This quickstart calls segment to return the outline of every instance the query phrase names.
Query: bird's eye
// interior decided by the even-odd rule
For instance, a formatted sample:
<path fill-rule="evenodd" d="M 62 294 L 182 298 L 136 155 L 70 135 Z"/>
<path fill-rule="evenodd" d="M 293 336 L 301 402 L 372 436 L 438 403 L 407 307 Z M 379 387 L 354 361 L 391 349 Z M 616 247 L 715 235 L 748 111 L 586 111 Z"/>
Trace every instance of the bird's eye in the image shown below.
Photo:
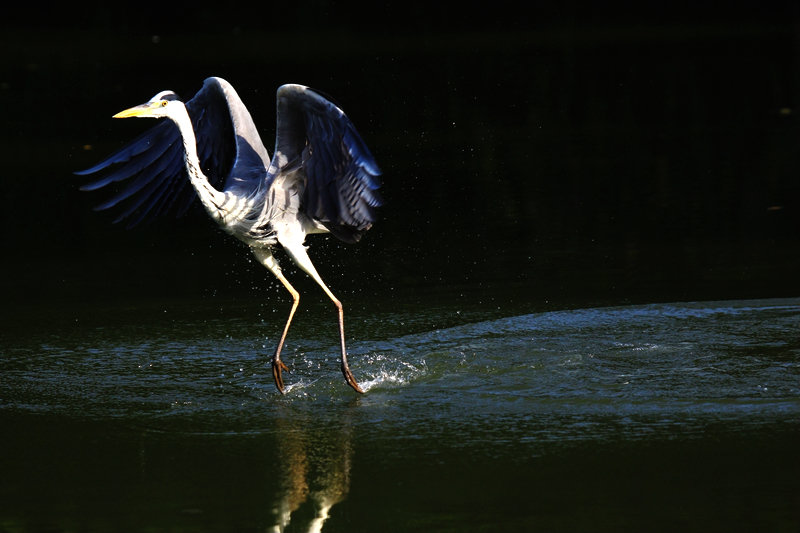
<path fill-rule="evenodd" d="M 161 105 L 162 107 L 166 107 L 168 105 L 168 101 L 164 100 L 161 103 Z"/>

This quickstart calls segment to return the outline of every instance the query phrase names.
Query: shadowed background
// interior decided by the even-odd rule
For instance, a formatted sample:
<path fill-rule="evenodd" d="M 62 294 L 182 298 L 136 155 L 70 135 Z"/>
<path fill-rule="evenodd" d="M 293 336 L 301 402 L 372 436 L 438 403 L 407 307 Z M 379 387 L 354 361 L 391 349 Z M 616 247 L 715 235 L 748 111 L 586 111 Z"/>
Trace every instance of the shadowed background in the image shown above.
<path fill-rule="evenodd" d="M 748 5 L 726 9 L 594 8 L 568 2 L 522 14 L 508 6 L 481 7 L 346 7 L 320 2 L 285 7 L 264 22 L 256 13 L 232 15 L 215 10 L 134 12 L 102 6 L 80 12 L 59 7 L 42 19 L 17 6 L 2 23 L 2 199 L 3 291 L 16 301 L 211 294 L 261 298 L 274 281 L 251 260 L 244 246 L 222 234 L 200 209 L 178 221 L 166 219 L 132 232 L 110 222 L 114 216 L 90 210 L 105 196 L 76 191 L 83 181 L 71 172 L 91 166 L 152 123 L 110 120 L 111 115 L 168 88 L 189 99 L 210 74 L 229 79 L 248 106 L 270 152 L 274 142 L 274 93 L 282 82 L 303 83 L 331 94 L 354 121 L 383 169 L 385 205 L 375 226 L 358 246 L 343 246 L 328 237 L 307 239 L 322 275 L 344 299 L 387 292 L 412 295 L 444 286 L 463 286 L 473 300 L 517 298 L 537 307 L 553 302 L 580 304 L 796 295 L 800 262 L 800 162 L 795 149 L 798 138 L 798 9 L 777 4 L 756 12 Z"/>
<path fill-rule="evenodd" d="M 178 3 L 5 7 L 0 22 L 0 224 L 2 312 L 0 334 L 0 531 L 266 531 L 306 497 L 289 532 L 315 515 L 310 495 L 329 493 L 332 510 L 326 531 L 798 531 L 798 483 L 800 231 L 800 10 L 792 3 L 626 6 L 565 0 L 544 6 L 501 3 L 347 4 L 322 1 L 186 8 Z M 274 144 L 275 90 L 285 82 L 306 84 L 333 96 L 353 121 L 385 173 L 380 219 L 357 246 L 314 235 L 306 239 L 318 271 L 344 304 L 351 366 L 369 393 L 355 398 L 335 368 L 335 315 L 322 291 L 278 252 L 290 280 L 304 296 L 285 349 L 291 389 L 285 397 L 274 391 L 268 360 L 289 309 L 289 296 L 242 244 L 222 233 L 202 210 L 130 230 L 111 223 L 115 215 L 91 211 L 106 195 L 78 191 L 84 180 L 76 176 L 152 125 L 152 120 L 112 120 L 111 116 L 168 88 L 189 99 L 212 74 L 230 80 L 249 109 L 270 153 Z"/>

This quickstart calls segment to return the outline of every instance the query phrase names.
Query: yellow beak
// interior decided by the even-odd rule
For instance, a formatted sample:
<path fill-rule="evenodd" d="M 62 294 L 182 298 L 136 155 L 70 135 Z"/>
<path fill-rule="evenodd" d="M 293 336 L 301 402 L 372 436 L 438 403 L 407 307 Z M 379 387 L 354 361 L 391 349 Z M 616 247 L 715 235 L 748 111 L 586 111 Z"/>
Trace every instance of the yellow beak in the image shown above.
<path fill-rule="evenodd" d="M 122 111 L 114 115 L 112 118 L 144 117 L 152 116 L 154 110 L 160 107 L 158 102 L 147 102 L 147 103 L 136 106 Z"/>

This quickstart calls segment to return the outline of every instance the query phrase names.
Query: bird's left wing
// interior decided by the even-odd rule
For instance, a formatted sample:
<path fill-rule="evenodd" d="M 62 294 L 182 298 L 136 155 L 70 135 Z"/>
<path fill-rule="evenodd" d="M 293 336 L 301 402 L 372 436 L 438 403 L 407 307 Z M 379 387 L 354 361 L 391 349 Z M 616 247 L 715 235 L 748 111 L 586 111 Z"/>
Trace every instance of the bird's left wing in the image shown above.
<path fill-rule="evenodd" d="M 376 217 L 375 209 L 383 204 L 379 192 L 381 171 L 369 150 L 352 123 L 340 108 L 317 92 L 301 85 L 283 85 L 277 91 L 277 126 L 275 151 L 269 170 L 270 179 L 280 173 L 289 170 L 296 170 L 297 179 L 303 180 L 300 207 L 301 211 L 344 241 L 357 242 L 363 233 L 370 228 Z"/>
<path fill-rule="evenodd" d="M 184 148 L 179 130 L 171 120 L 162 119 L 159 123 L 110 156 L 93 167 L 75 174 L 82 175 L 98 175 L 98 179 L 80 188 L 89 191 L 117 185 L 113 195 L 95 209 L 102 210 L 116 208 L 120 210 L 115 222 L 126 221 L 129 228 L 157 216 L 172 214 L 182 216 L 197 197 L 190 183 L 184 161 Z M 213 187 L 220 189 L 231 172 L 239 152 L 243 158 L 236 164 L 242 171 L 239 176 L 247 176 L 247 172 L 259 173 L 263 178 L 268 157 L 263 145 L 255 132 L 249 114 L 230 85 L 220 78 L 208 78 L 198 93 L 185 104 L 195 132 L 198 155 L 203 170 Z M 235 134 L 241 129 L 245 131 L 246 145 L 242 141 L 244 136 Z"/>

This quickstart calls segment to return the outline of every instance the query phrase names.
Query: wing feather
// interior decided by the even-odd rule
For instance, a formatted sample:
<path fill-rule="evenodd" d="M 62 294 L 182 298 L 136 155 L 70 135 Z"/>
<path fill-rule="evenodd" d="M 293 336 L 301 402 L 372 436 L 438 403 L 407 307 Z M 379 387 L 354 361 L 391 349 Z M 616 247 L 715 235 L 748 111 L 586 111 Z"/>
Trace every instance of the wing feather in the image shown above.
<path fill-rule="evenodd" d="M 116 222 L 126 221 L 129 227 L 160 216 L 169 215 L 182 216 L 195 201 L 196 194 L 190 182 L 184 161 L 184 149 L 179 130 L 171 120 L 163 120 L 93 167 L 76 173 L 83 176 L 96 175 L 95 180 L 80 187 L 86 191 L 98 190 L 120 182 L 126 183 L 96 209 L 102 210 L 120 207 Z M 231 85 L 221 78 L 208 78 L 196 95 L 185 104 L 193 125 L 201 168 L 213 187 L 220 189 L 233 183 L 238 187 L 255 187 L 256 181 L 265 179 L 268 156 L 249 113 Z"/>
<path fill-rule="evenodd" d="M 355 242 L 369 229 L 376 219 L 376 208 L 383 204 L 379 192 L 381 171 L 363 140 L 350 120 L 339 107 L 315 91 L 300 85 L 283 85 L 277 91 L 277 130 L 275 150 L 270 168 L 270 179 L 280 173 L 300 166 L 295 179 L 303 180 L 300 210 L 344 241 Z"/>

